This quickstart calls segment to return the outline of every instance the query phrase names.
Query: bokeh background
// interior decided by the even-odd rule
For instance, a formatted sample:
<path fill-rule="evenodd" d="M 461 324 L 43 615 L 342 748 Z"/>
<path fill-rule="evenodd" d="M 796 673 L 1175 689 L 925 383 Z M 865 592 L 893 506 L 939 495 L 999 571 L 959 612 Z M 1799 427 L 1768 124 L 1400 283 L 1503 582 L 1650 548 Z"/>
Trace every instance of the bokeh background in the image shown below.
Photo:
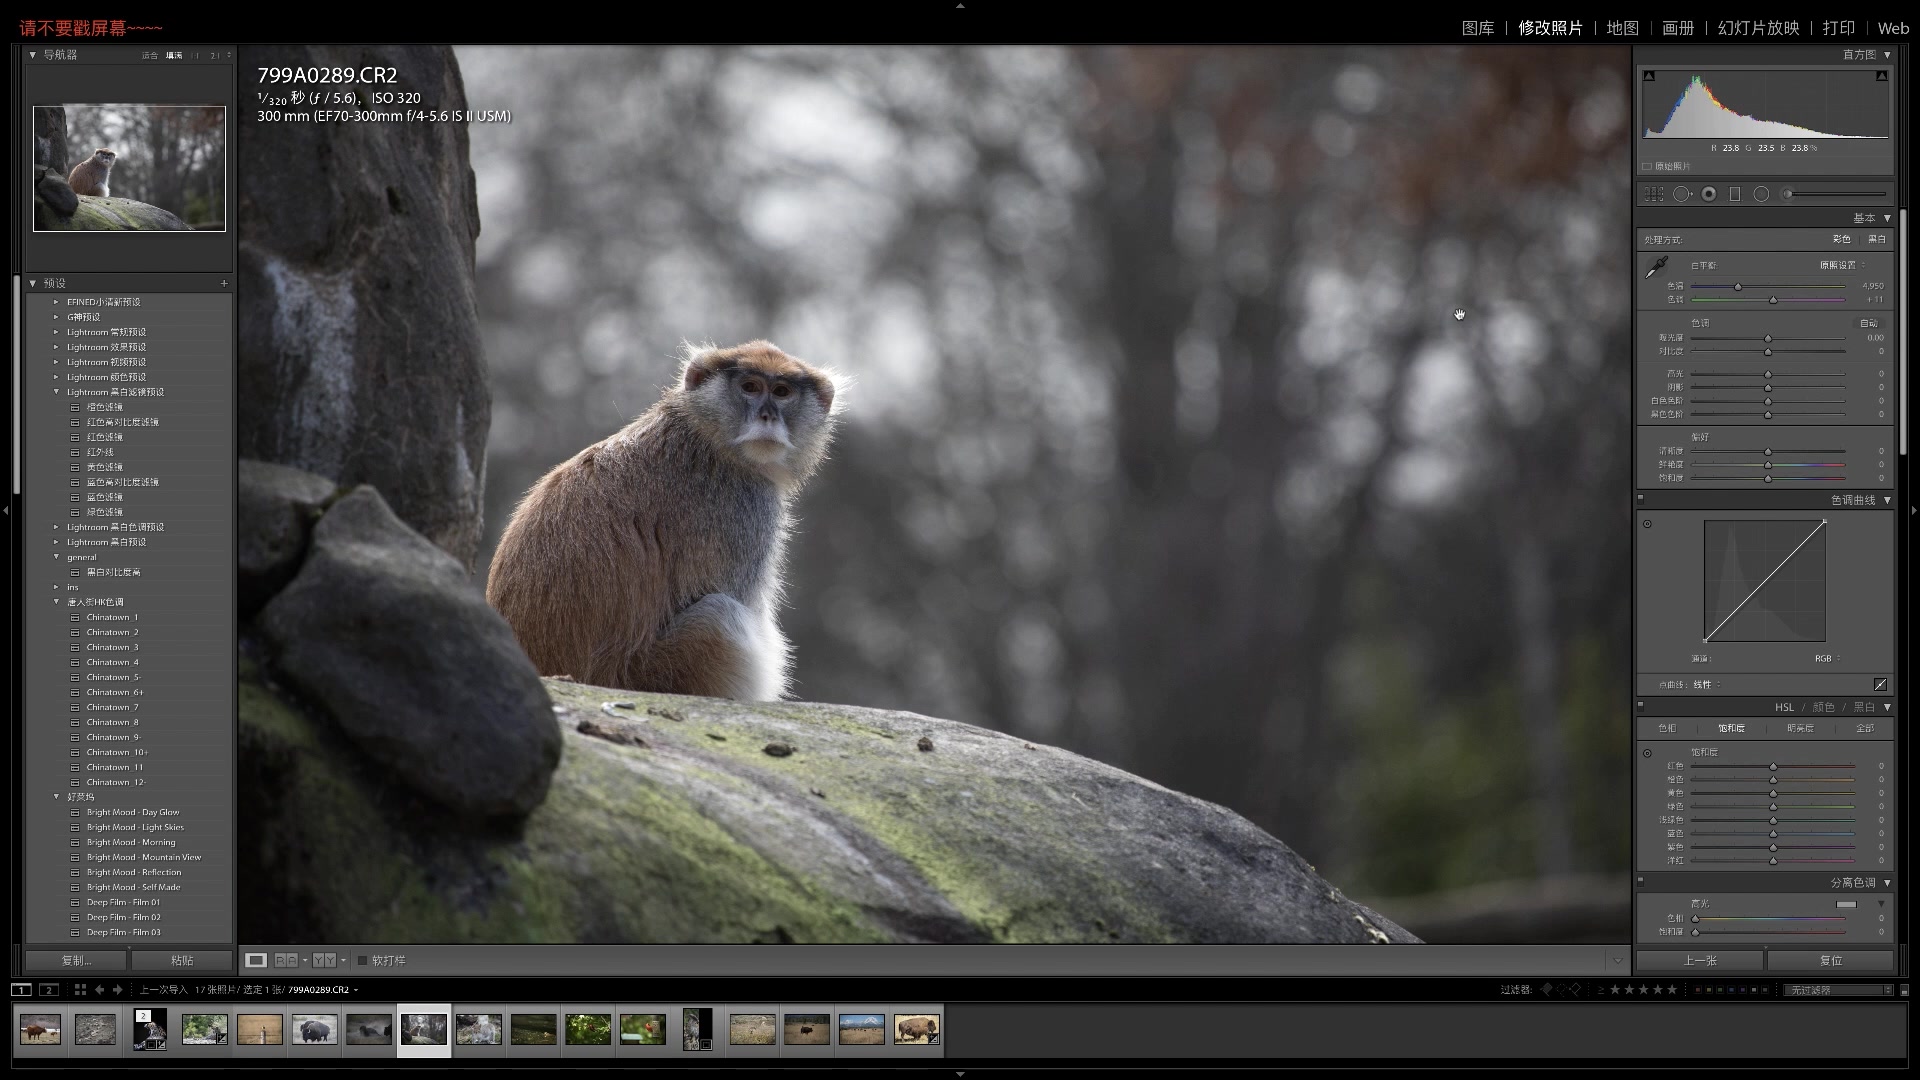
<path fill-rule="evenodd" d="M 1238 810 L 1292 845 L 1347 891 L 1431 940 L 1622 940 L 1626 929 L 1628 576 L 1627 61 L 1621 50 L 1565 48 L 480 48 L 459 50 L 471 106 L 512 109 L 513 122 L 471 125 L 481 218 L 477 284 L 495 382 L 487 493 L 490 550 L 518 497 L 542 472 L 646 409 L 670 380 L 682 338 L 729 344 L 761 336 L 855 378 L 833 459 L 800 501 L 784 626 L 796 646 L 799 697 L 938 714 L 1065 747 Z"/>
<path fill-rule="evenodd" d="M 92 156 L 97 147 L 114 150 L 118 157 L 109 177 L 110 196 L 144 202 L 169 210 L 195 229 L 223 229 L 226 212 L 226 109 L 203 106 L 97 105 L 45 106 L 65 111 L 66 169 Z"/>

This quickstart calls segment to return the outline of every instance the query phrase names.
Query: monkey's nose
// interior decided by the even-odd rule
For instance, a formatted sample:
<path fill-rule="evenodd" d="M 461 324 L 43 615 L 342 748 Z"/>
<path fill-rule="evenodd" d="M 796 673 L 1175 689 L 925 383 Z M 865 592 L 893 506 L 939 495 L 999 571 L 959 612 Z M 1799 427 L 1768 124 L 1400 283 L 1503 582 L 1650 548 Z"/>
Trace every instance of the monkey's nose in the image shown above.
<path fill-rule="evenodd" d="M 769 404 L 763 404 L 758 412 L 758 420 L 770 422 L 777 418 L 777 411 Z"/>

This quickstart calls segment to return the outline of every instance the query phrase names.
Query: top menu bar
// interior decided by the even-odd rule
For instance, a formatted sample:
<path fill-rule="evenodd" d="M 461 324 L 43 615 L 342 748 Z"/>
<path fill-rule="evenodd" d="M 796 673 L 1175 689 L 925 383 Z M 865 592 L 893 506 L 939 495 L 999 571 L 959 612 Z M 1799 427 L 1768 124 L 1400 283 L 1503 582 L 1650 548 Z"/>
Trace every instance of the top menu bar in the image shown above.
<path fill-rule="evenodd" d="M 838 41 L 842 43 L 932 40 L 959 32 L 970 42 L 1073 40 L 1087 43 L 1228 41 L 1308 44 L 1565 43 L 1573 44 L 1736 43 L 1895 43 L 1911 40 L 1912 20 L 1847 16 L 1807 19 L 1769 19 L 1690 13 L 1692 17 L 1612 18 L 1573 17 L 1538 19 L 1476 18 L 1456 13 L 1448 16 L 1310 20 L 1292 16 L 1254 22 L 1240 7 L 1153 9 L 1124 14 L 1113 9 L 1059 37 L 1036 33 L 1029 7 L 1000 0 L 930 0 L 921 4 L 897 6 L 878 22 L 865 14 L 850 36 L 832 29 L 819 9 L 794 8 L 791 25 L 757 18 L 757 31 L 765 42 Z M 238 28 L 252 34 L 256 29 L 212 13 L 157 20 L 40 18 L 44 11 L 15 18 L 12 31 L 18 43 L 62 48 L 93 42 L 154 42 L 232 38 Z M 535 43 L 553 25 L 564 35 L 566 24 L 504 19 L 492 23 L 422 18 L 411 24 L 408 17 L 383 13 L 378 20 L 345 23 L 338 40 L 443 41 L 460 44 Z M 705 41 L 693 22 L 681 42 Z M 730 24 L 723 34 L 736 38 L 741 28 Z"/>

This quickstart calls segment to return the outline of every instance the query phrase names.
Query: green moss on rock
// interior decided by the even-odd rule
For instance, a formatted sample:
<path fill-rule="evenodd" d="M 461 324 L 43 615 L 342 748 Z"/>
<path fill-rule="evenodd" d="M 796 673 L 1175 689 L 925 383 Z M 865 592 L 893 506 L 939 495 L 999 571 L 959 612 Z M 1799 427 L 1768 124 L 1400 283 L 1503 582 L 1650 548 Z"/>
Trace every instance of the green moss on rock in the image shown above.
<path fill-rule="evenodd" d="M 170 211 L 142 202 L 112 197 L 78 196 L 79 204 L 71 218 L 63 221 L 56 219 L 45 222 L 39 228 L 56 231 L 184 231 L 192 228 Z"/>
<path fill-rule="evenodd" d="M 756 704 L 622 692 L 548 679 L 566 742 L 545 803 L 512 829 L 462 819 L 393 783 L 330 725 L 293 709 L 248 666 L 241 691 L 243 857 L 254 859 L 261 895 L 249 898 L 247 940 L 406 942 L 1126 942 L 1375 941 L 1370 925 L 1403 942 L 1412 936 L 1340 894 L 1281 843 L 1228 811 L 1070 753 L 971 726 L 904 713 L 799 703 Z M 794 747 L 787 757 L 764 752 L 774 741 Z"/>

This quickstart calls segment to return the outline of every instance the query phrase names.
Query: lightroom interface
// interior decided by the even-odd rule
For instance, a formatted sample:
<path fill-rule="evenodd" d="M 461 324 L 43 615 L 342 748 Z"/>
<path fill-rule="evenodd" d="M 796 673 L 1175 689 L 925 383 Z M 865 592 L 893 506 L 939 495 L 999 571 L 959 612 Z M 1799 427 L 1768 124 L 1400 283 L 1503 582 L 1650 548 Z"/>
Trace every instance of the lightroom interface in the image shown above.
<path fill-rule="evenodd" d="M 13 343 L 10 502 L 13 1063 L 23 1068 L 298 1064 L 886 1068 L 1907 1064 L 1911 538 L 1908 365 L 1911 20 L 1266 18 L 1214 9 L 1097 14 L 1068 29 L 989 0 L 765 23 L 399 14 L 18 19 L 10 53 Z"/>

